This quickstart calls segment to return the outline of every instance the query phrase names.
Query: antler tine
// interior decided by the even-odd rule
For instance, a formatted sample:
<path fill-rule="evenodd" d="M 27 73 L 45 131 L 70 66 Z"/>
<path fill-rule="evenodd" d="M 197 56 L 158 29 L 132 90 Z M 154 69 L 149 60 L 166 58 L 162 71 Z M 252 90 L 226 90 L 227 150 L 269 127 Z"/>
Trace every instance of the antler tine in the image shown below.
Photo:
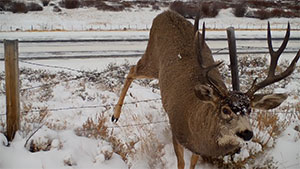
<path fill-rule="evenodd" d="M 252 86 L 247 92 L 248 97 L 249 96 L 253 96 L 254 93 L 260 89 L 265 87 L 269 85 L 279 81 L 285 78 L 291 74 L 295 68 L 296 64 L 299 59 L 300 55 L 300 49 L 289 66 L 286 70 L 277 75 L 275 75 L 275 70 L 277 66 L 278 62 L 278 60 L 280 56 L 286 47 L 289 39 L 290 33 L 290 24 L 288 23 L 286 34 L 283 42 L 279 49 L 275 52 L 273 49 L 272 44 L 270 27 L 270 23 L 268 21 L 268 46 L 271 58 L 271 61 L 267 78 L 261 82 L 257 84 L 256 83 L 257 78 L 253 83 Z"/>
<path fill-rule="evenodd" d="M 206 73 L 206 78 L 211 87 L 213 87 L 215 91 L 216 91 L 219 96 L 224 97 L 226 96 L 226 92 L 221 88 L 220 88 L 214 80 L 209 76 L 209 72 L 215 68 L 219 67 L 222 63 L 223 65 L 223 61 L 216 63 L 210 66 L 204 68 L 204 72 Z"/>
<path fill-rule="evenodd" d="M 208 83 L 212 86 L 217 93 L 219 95 L 223 97 L 226 95 L 226 92 L 220 88 L 218 86 L 214 81 L 213 79 L 209 77 L 209 72 L 215 68 L 221 65 L 224 62 L 221 62 L 215 63 L 209 66 L 204 66 L 203 63 L 203 57 L 201 52 L 203 48 L 203 46 L 205 42 L 205 23 L 203 23 L 202 33 L 201 40 L 199 38 L 199 31 L 196 31 L 195 34 L 195 51 L 199 65 L 204 73 Z M 195 24 L 199 23 L 195 21 Z M 196 26 L 193 27 L 196 28 Z"/>
<path fill-rule="evenodd" d="M 205 26 L 205 22 L 203 22 L 202 29 L 202 34 L 201 43 L 201 47 L 203 47 L 205 40 L 205 28 L 206 30 Z"/>
<path fill-rule="evenodd" d="M 194 34 L 196 34 L 196 33 L 199 29 L 199 22 L 200 16 L 200 12 L 197 12 L 194 25 Z"/>
<path fill-rule="evenodd" d="M 203 46 L 205 42 L 205 23 L 203 23 L 202 33 L 201 40 L 200 42 L 199 37 L 199 31 L 197 30 L 195 33 L 195 50 L 198 62 L 201 68 L 203 68 L 203 66 L 202 53 L 201 53 Z M 200 22 L 196 22 L 195 20 L 195 24 L 197 24 Z M 199 26 L 194 26 L 194 30 L 196 27 L 199 28 L 197 27 Z"/>
<path fill-rule="evenodd" d="M 268 21 L 268 31 L 267 35 L 268 43 L 269 52 L 271 56 L 271 62 L 268 74 L 270 75 L 274 75 L 275 73 L 275 68 L 276 70 L 278 60 L 280 56 L 286 47 L 289 39 L 290 33 L 290 26 L 289 22 L 288 25 L 285 37 L 283 42 L 279 49 L 275 52 L 273 49 L 272 44 L 271 31 L 270 27 L 270 23 Z"/>

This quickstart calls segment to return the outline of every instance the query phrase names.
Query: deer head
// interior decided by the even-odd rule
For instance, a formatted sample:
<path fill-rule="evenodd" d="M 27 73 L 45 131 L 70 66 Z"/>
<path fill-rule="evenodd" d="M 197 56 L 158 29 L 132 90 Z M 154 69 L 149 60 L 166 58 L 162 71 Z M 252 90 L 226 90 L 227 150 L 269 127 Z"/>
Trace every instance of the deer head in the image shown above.
<path fill-rule="evenodd" d="M 198 58 L 198 62 L 206 77 L 206 83 L 195 86 L 195 95 L 202 101 L 207 102 L 213 105 L 216 116 L 220 122 L 220 135 L 217 141 L 219 145 L 229 144 L 235 144 L 235 137 L 239 137 L 246 141 L 250 140 L 253 136 L 253 134 L 248 116 L 251 112 L 251 108 L 256 108 L 266 110 L 275 108 L 281 104 L 287 97 L 287 94 L 254 94 L 259 90 L 283 79 L 290 75 L 293 71 L 300 56 L 300 49 L 287 69 L 281 73 L 275 74 L 275 70 L 280 56 L 286 47 L 289 39 L 290 31 L 290 23 L 288 26 L 284 40 L 277 52 L 273 50 L 271 37 L 270 24 L 268 23 L 267 37 L 269 52 L 271 57 L 271 61 L 267 78 L 258 83 L 256 78 L 252 84 L 252 87 L 247 92 L 235 91 L 229 91 L 221 87 L 209 74 L 211 70 L 218 67 L 222 62 L 207 66 L 203 66 L 202 48 L 204 47 L 205 39 L 205 26 L 203 26 L 201 38 L 199 38 L 199 32 L 196 31 L 195 38 L 196 54 Z M 197 30 L 198 24 L 196 21 L 194 30 Z"/>

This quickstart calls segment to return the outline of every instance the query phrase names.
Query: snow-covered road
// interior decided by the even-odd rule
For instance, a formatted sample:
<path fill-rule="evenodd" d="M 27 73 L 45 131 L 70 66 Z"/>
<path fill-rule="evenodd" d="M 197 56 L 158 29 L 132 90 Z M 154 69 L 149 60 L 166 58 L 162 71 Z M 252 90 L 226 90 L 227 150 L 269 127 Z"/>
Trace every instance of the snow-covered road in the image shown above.
<path fill-rule="evenodd" d="M 105 31 L 99 32 L 93 31 L 95 32 L 0 32 L 0 39 L 19 39 L 19 57 L 23 59 L 67 59 L 114 57 L 140 57 L 146 49 L 149 31 Z M 238 53 L 243 54 L 263 54 L 268 53 L 267 47 L 265 31 L 236 31 Z M 207 31 L 207 42 L 215 55 L 227 55 L 228 51 L 227 48 L 226 31 Z M 289 43 L 285 52 L 292 55 L 297 52 L 300 45 L 300 31 L 292 31 Z M 274 38 L 273 43 L 275 49 L 280 45 L 285 32 L 283 31 L 274 31 L 272 33 Z M 0 46 L 0 60 L 4 58 L 3 42 Z"/>

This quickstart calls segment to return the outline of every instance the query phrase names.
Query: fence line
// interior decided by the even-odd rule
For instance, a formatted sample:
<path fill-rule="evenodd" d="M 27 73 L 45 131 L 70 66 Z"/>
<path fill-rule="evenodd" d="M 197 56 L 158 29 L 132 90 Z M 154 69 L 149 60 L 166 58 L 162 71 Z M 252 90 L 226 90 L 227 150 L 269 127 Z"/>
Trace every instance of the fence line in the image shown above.
<path fill-rule="evenodd" d="M 85 74 L 93 74 L 98 75 L 104 72 L 90 72 L 62 66 L 50 65 L 38 63 L 29 62 L 29 61 L 20 60 L 20 62 L 37 66 L 52 68 L 57 69 L 62 69 L 70 71 L 73 71 Z M 114 106 L 116 105 L 111 103 L 110 104 L 102 105 L 92 105 L 75 107 L 70 107 L 54 108 L 46 109 L 44 110 L 53 111 L 61 111 L 68 110 L 85 109 L 94 108 Z M 66 82 L 80 79 L 85 77 L 83 76 L 79 76 L 77 77 L 68 79 L 63 81 L 53 82 L 46 84 L 36 86 L 20 89 L 20 91 L 23 91 L 35 89 L 45 87 L 47 87 L 58 84 L 62 82 Z M 156 101 L 161 100 L 161 98 L 157 98 L 155 99 L 149 99 L 124 103 L 124 105 L 135 104 L 145 102 Z M 24 113 L 35 112 L 39 112 L 43 109 L 35 109 L 33 110 L 28 111 L 24 112 L 23 110 L 23 115 Z M 221 48 L 217 51 L 212 54 L 214 54 L 218 53 L 224 50 L 227 50 L 227 46 L 226 48 Z M 241 48 L 250 48 L 247 46 L 241 46 Z M 2 116 L 7 115 L 4 113 L 2 114 L 0 114 L 0 116 Z M 261 47 L 259 48 L 263 48 L 265 47 Z M 4 93 L 5 95 L 5 92 L 1 92 Z"/>
<path fill-rule="evenodd" d="M 6 25 L 0 25 L 0 31 L 102 31 L 123 30 L 149 30 L 151 26 L 151 24 L 114 24 L 92 25 L 82 25 L 76 26 L 72 25 L 67 27 L 59 25 L 51 25 L 47 23 L 42 24 L 38 25 L 31 25 L 27 27 L 23 27 Z M 233 23 L 229 24 L 205 21 L 205 19 L 201 21 L 207 22 L 206 23 L 206 28 L 209 29 L 218 30 L 223 29 L 224 31 L 227 27 L 232 26 L 236 28 L 236 29 L 255 30 L 259 29 L 264 30 L 268 27 L 266 23 L 259 24 L 251 23 L 250 22 L 241 24 L 240 23 L 234 24 Z M 272 24 L 272 29 L 285 30 L 286 28 L 286 24 L 282 23 L 284 24 Z M 296 23 L 291 23 L 291 26 L 292 30 L 300 30 L 300 24 Z"/>
<path fill-rule="evenodd" d="M 35 109 L 28 111 L 26 111 L 26 113 L 33 112 L 47 111 L 60 111 L 69 110 L 86 109 L 94 108 L 105 107 L 103 108 L 107 107 L 111 107 L 116 105 L 117 104 L 110 103 L 109 104 L 101 105 L 95 105 L 81 106 L 75 107 L 77 106 L 71 107 L 54 108 L 50 109 Z M 161 100 L 161 98 L 158 98 L 154 99 L 148 99 L 135 101 L 122 103 L 124 104 L 122 105 L 127 105 L 140 103 L 144 103 L 153 101 L 157 101 Z"/>
<path fill-rule="evenodd" d="M 58 69 L 62 69 L 71 71 L 75 71 L 81 73 L 86 73 L 88 72 L 72 68 L 60 66 L 56 66 L 44 64 L 29 62 L 30 61 L 19 60 L 20 62 L 33 65 L 38 66 L 52 68 Z M 92 73 L 90 72 L 89 72 L 87 73 Z"/>

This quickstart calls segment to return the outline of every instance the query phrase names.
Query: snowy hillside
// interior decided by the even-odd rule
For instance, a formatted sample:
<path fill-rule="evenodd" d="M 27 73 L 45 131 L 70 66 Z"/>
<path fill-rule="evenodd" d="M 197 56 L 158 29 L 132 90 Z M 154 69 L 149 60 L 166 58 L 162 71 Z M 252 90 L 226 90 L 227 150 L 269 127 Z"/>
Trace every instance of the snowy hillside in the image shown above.
<path fill-rule="evenodd" d="M 14 31 L 18 30 L 23 31 L 41 30 L 45 31 L 54 30 L 80 31 L 95 30 L 126 30 L 130 29 L 135 30 L 148 30 L 151 26 L 153 18 L 163 11 L 169 9 L 165 7 L 158 10 L 154 10 L 150 8 L 132 8 L 131 10 L 127 10 L 115 12 L 109 11 L 100 11 L 95 8 L 80 8 L 75 10 L 73 9 L 62 9 L 62 12 L 58 13 L 52 12 L 52 6 L 46 6 L 43 11 L 30 12 L 26 14 L 13 13 L 9 12 L 3 12 L 0 15 L 0 31 Z M 199 21 L 201 22 L 205 20 L 207 28 L 216 29 L 225 29 L 230 26 L 234 26 L 235 28 L 246 29 L 265 29 L 266 27 L 267 20 L 260 20 L 252 18 L 236 18 L 232 13 L 232 9 L 228 8 L 220 11 L 216 18 L 205 18 Z M 293 29 L 300 29 L 300 18 L 273 18 L 268 20 L 272 25 L 273 28 L 281 29 L 285 28 L 288 21 L 290 22 Z"/>

